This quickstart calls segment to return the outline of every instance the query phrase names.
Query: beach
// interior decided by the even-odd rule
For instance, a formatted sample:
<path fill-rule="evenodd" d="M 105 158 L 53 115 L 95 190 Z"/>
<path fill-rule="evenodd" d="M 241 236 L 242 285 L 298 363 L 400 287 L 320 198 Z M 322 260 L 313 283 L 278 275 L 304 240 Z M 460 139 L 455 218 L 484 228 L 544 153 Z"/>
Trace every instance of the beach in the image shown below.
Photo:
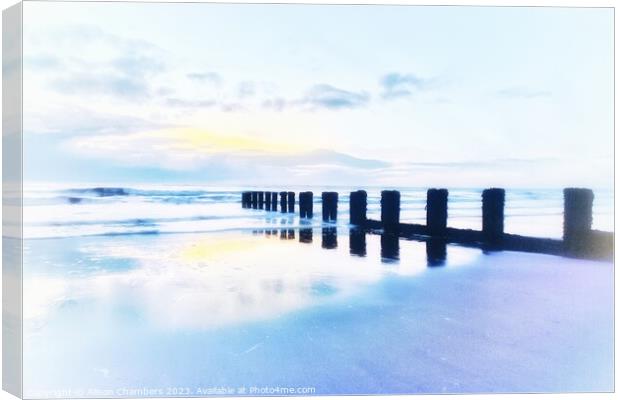
<path fill-rule="evenodd" d="M 139 209 L 131 195 L 97 196 L 73 204 L 46 200 L 26 207 L 56 207 L 67 214 L 56 212 L 48 218 L 75 216 L 72 227 L 52 222 L 27 225 L 24 260 L 24 377 L 27 397 L 115 397 L 233 395 L 443 393 L 613 391 L 613 264 L 543 255 L 508 252 L 490 252 L 453 245 L 438 249 L 428 243 L 350 230 L 345 206 L 339 204 L 339 223 L 323 225 L 317 217 L 310 222 L 289 214 L 241 209 L 237 196 L 218 193 L 193 195 L 213 199 L 221 218 L 205 203 L 205 215 L 192 215 L 190 221 L 136 217 L 133 225 L 110 222 L 105 205 L 114 205 L 120 218 Z M 175 203 L 180 216 L 197 202 L 179 203 Z M 100 215 L 90 214 L 97 204 Z"/>

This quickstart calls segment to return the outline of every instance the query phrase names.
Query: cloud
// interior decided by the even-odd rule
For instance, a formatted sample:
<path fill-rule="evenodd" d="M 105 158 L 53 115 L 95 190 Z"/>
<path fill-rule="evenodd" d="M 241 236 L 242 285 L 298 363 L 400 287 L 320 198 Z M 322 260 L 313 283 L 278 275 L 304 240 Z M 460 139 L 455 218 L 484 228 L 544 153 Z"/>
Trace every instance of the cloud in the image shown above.
<path fill-rule="evenodd" d="M 147 131 L 124 134 L 105 134 L 70 138 L 66 143 L 66 148 L 79 156 L 111 161 L 116 165 L 163 168 L 173 170 L 196 170 L 211 165 L 215 162 L 224 162 L 231 168 L 237 169 L 241 172 L 265 167 L 279 169 L 301 168 L 306 170 L 315 168 L 324 169 L 325 167 L 356 170 L 370 170 L 390 167 L 389 163 L 379 160 L 359 158 L 349 154 L 323 149 L 307 151 L 294 144 L 275 142 L 248 136 L 221 135 L 206 131 L 186 128 L 173 128 L 159 131 Z"/>
<path fill-rule="evenodd" d="M 186 74 L 186 77 L 191 80 L 201 82 L 207 82 L 217 84 L 223 83 L 223 79 L 221 75 L 215 72 L 206 72 L 204 73 L 196 72 Z"/>
<path fill-rule="evenodd" d="M 61 95 L 98 97 L 103 96 L 130 101 L 147 98 L 152 95 L 151 84 L 166 69 L 165 52 L 156 46 L 145 41 L 121 37 L 107 33 L 95 26 L 75 25 L 56 30 L 47 31 L 41 37 L 39 33 L 32 33 L 28 53 L 24 56 L 26 68 L 37 70 L 37 78 L 42 78 L 47 87 Z M 48 51 L 49 46 L 57 50 L 52 56 Z"/>
<path fill-rule="evenodd" d="M 248 81 L 243 81 L 238 85 L 238 89 L 237 94 L 239 98 L 246 98 L 254 96 L 256 93 L 256 85 L 254 82 Z"/>
<path fill-rule="evenodd" d="M 97 135 L 122 132 L 129 133 L 147 130 L 165 128 L 165 124 L 131 115 L 116 113 L 105 113 L 78 106 L 62 105 L 64 106 L 52 106 L 44 110 L 40 110 L 36 113 L 32 113 L 27 116 L 27 133 L 40 134 L 59 134 L 64 136 Z"/>
<path fill-rule="evenodd" d="M 550 91 L 542 90 L 534 90 L 524 87 L 510 87 L 497 91 L 497 95 L 501 97 L 508 98 L 523 98 L 527 99 L 534 98 L 538 98 L 551 97 L 552 93 Z"/>
<path fill-rule="evenodd" d="M 370 99 L 370 95 L 365 92 L 353 92 L 337 88 L 333 86 L 325 84 L 319 84 L 311 87 L 300 101 L 301 104 L 308 105 L 315 109 L 318 108 L 330 109 L 331 110 L 357 108 L 367 105 Z"/>
<path fill-rule="evenodd" d="M 428 79 L 424 79 L 412 74 L 389 73 L 385 75 L 380 79 L 380 83 L 383 88 L 382 98 L 387 99 L 393 99 L 403 97 L 411 96 L 414 92 L 427 89 L 431 86 L 432 80 Z"/>
<path fill-rule="evenodd" d="M 52 82 L 51 87 L 60 92 L 67 95 L 103 95 L 117 97 L 127 99 L 134 99 L 147 97 L 150 93 L 150 89 L 147 83 L 141 79 L 136 79 L 120 74 L 114 73 L 110 74 L 82 73 L 56 79 Z"/>
<path fill-rule="evenodd" d="M 214 100 L 189 100 L 178 98 L 167 98 L 165 101 L 166 105 L 171 107 L 192 108 L 208 108 L 216 106 L 217 102 Z"/>

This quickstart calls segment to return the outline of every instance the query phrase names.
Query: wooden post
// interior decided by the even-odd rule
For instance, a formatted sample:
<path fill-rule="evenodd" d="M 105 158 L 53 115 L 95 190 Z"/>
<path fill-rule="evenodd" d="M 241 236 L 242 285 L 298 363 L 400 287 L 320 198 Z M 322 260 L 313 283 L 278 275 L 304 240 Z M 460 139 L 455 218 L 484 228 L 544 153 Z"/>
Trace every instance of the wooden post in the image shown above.
<path fill-rule="evenodd" d="M 500 242 L 503 237 L 504 229 L 504 216 L 505 190 L 500 188 L 492 188 L 483 190 L 482 197 L 482 231 L 484 240 L 491 243 L 495 243 Z"/>
<path fill-rule="evenodd" d="M 287 192 L 283 191 L 281 192 L 280 193 L 280 206 L 282 214 L 287 212 Z"/>
<path fill-rule="evenodd" d="M 251 196 L 250 192 L 245 191 L 247 192 L 242 192 L 242 207 L 245 208 L 249 208 L 251 204 Z"/>
<path fill-rule="evenodd" d="M 313 192 L 309 191 L 299 193 L 299 200 L 300 218 L 313 218 Z"/>
<path fill-rule="evenodd" d="M 294 213 L 295 211 L 295 192 L 289 192 L 287 193 L 288 207 L 288 212 L 290 213 Z"/>
<path fill-rule="evenodd" d="M 357 225 L 364 225 L 367 220 L 367 195 L 366 191 L 362 190 L 358 190 L 350 193 L 350 224 Z"/>
<path fill-rule="evenodd" d="M 258 191 L 258 207 L 259 209 L 263 209 L 264 207 L 264 192 L 260 191 L 259 193 Z"/>
<path fill-rule="evenodd" d="M 271 192 L 271 211 L 277 211 L 278 195 L 278 193 L 276 192 Z"/>
<path fill-rule="evenodd" d="M 398 231 L 399 227 L 400 207 L 400 192 L 395 190 L 385 190 L 381 192 L 381 220 L 384 230 Z"/>
<path fill-rule="evenodd" d="M 428 189 L 427 194 L 426 219 L 426 223 L 428 231 L 431 236 L 445 236 L 446 232 L 447 224 L 448 191 L 447 189 L 446 189 Z"/>
<path fill-rule="evenodd" d="M 567 250 L 574 252 L 583 252 L 588 250 L 591 234 L 592 218 L 592 214 L 594 195 L 592 190 L 580 188 L 567 188 L 563 190 L 564 196 L 564 215 L 563 238 Z"/>
<path fill-rule="evenodd" d="M 322 192 L 322 211 L 323 221 L 337 221 L 337 215 L 338 193 L 336 192 Z"/>
<path fill-rule="evenodd" d="M 265 197 L 265 210 L 267 211 L 271 211 L 271 201 L 272 197 L 271 196 L 271 192 L 268 191 L 264 193 Z"/>
<path fill-rule="evenodd" d="M 252 207 L 253 209 L 257 209 L 258 207 L 258 192 L 254 191 L 253 191 L 251 195 L 252 203 Z"/>

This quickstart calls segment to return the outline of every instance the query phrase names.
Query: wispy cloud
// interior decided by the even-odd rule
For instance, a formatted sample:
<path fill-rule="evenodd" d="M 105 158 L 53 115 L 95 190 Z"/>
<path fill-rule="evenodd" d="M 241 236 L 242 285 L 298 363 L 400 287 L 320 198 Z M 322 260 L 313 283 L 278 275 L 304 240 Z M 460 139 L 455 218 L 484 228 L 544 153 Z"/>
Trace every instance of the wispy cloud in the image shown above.
<path fill-rule="evenodd" d="M 421 78 L 413 74 L 390 73 L 385 75 L 380 79 L 380 83 L 383 89 L 382 97 L 385 99 L 393 99 L 403 97 L 411 96 L 417 91 L 428 89 L 434 80 Z"/>
<path fill-rule="evenodd" d="M 151 83 L 157 75 L 165 71 L 166 67 L 164 52 L 156 46 L 145 41 L 126 38 L 110 34 L 94 26 L 76 25 L 49 32 L 44 36 L 39 37 L 33 32 L 35 46 L 31 46 L 24 58 L 24 68 L 35 69 L 40 78 L 45 73 L 45 80 L 50 88 L 61 95 L 96 96 L 111 96 L 120 99 L 133 100 L 151 95 Z M 45 49 L 51 45 L 58 50 L 55 54 L 49 54 Z M 92 54 L 93 47 L 97 49 L 96 54 Z"/>
<path fill-rule="evenodd" d="M 497 95 L 501 97 L 508 98 L 523 98 L 527 99 L 532 98 L 537 98 L 552 97 L 552 92 L 545 90 L 538 90 L 532 89 L 525 87 L 510 87 L 497 91 Z"/>
<path fill-rule="evenodd" d="M 215 72 L 193 72 L 186 74 L 186 77 L 191 80 L 201 82 L 207 82 L 216 84 L 220 84 L 224 81 L 221 75 Z"/>
<path fill-rule="evenodd" d="M 345 109 L 361 107 L 367 105 L 370 99 L 370 95 L 366 92 L 354 92 L 342 89 L 326 84 L 319 84 L 312 87 L 306 92 L 305 96 L 301 99 L 301 103 L 311 106 L 313 108 L 321 108 L 333 110 L 340 109 Z"/>

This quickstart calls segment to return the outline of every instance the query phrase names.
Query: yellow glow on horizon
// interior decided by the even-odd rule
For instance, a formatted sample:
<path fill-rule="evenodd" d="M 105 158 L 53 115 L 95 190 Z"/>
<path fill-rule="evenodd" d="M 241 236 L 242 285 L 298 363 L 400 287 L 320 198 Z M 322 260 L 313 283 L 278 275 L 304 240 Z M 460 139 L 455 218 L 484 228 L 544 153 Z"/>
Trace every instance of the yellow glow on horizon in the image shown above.
<path fill-rule="evenodd" d="M 187 148 L 198 151 L 219 152 L 237 151 L 252 152 L 289 153 L 300 151 L 302 148 L 293 144 L 266 140 L 248 136 L 217 134 L 207 130 L 196 128 L 181 128 L 165 131 L 164 136 L 168 137 L 174 141 L 176 145 L 182 148 Z"/>

